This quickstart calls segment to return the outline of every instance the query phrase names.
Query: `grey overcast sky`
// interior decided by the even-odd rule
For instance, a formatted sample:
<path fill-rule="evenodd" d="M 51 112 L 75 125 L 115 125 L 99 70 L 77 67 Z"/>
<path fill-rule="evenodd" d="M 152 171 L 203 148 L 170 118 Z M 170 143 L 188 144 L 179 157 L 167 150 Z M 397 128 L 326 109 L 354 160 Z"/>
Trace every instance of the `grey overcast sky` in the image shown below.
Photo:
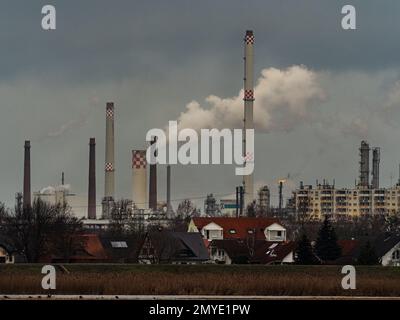
<path fill-rule="evenodd" d="M 0 0 L 0 38 L 1 48 L 0 71 L 0 200 L 12 206 L 15 193 L 22 190 L 24 139 L 32 140 L 32 189 L 38 190 L 49 185 L 59 185 L 62 170 L 74 193 L 87 194 L 88 142 L 90 137 L 97 137 L 97 175 L 98 201 L 103 193 L 103 176 L 105 126 L 104 111 L 106 101 L 114 101 L 116 106 L 116 197 L 131 197 L 130 149 L 143 148 L 146 131 L 151 128 L 164 128 L 169 121 L 178 119 L 188 125 L 201 123 L 201 115 L 211 115 L 218 126 L 232 126 L 242 111 L 237 95 L 242 87 L 243 69 L 243 36 L 246 29 L 253 29 L 255 34 L 256 121 L 257 125 L 255 181 L 257 185 L 269 184 L 276 204 L 277 180 L 290 174 L 286 194 L 301 180 L 308 184 L 318 179 L 335 179 L 338 186 L 353 186 L 358 174 L 358 149 L 361 139 L 367 139 L 371 145 L 381 147 L 381 180 L 384 187 L 396 181 L 398 174 L 400 125 L 400 1 L 352 0 L 348 1 L 316 0 L 239 0 L 204 1 L 61 0 Z M 231 166 L 175 166 L 173 170 L 173 199 L 201 197 L 211 192 L 220 195 L 232 193 L 239 180 Z M 57 30 L 44 32 L 41 27 L 41 7 L 46 4 L 55 5 L 57 12 Z M 353 4 L 357 11 L 357 30 L 346 31 L 341 28 L 341 7 L 346 4 Z M 159 194 L 162 199 L 165 193 L 165 168 L 159 167 Z"/>

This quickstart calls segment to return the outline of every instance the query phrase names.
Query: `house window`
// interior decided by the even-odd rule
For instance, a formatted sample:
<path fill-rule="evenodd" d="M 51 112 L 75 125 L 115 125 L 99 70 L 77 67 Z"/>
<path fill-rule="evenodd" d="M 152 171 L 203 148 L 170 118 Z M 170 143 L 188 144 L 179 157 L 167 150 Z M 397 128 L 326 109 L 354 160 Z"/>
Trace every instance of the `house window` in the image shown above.
<path fill-rule="evenodd" d="M 236 234 L 236 230 L 234 229 L 230 229 L 229 232 L 231 234 Z"/>
<path fill-rule="evenodd" d="M 277 236 L 280 237 L 282 236 L 282 231 L 277 231 Z"/>
<path fill-rule="evenodd" d="M 395 250 L 392 254 L 392 259 L 395 260 L 399 260 L 400 258 L 400 249 Z"/>
<path fill-rule="evenodd" d="M 111 241 L 111 244 L 112 248 L 128 248 L 128 246 L 126 242 L 127 241 Z"/>

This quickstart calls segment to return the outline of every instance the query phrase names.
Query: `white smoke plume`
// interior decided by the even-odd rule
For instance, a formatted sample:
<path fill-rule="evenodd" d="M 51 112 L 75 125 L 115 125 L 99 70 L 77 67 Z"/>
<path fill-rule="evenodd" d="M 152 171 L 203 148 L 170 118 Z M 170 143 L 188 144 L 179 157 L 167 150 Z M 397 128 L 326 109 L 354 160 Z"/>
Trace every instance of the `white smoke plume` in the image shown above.
<path fill-rule="evenodd" d="M 53 186 L 48 186 L 40 190 L 40 194 L 55 194 L 56 190 L 57 191 L 59 192 L 64 191 L 68 192 L 71 188 L 72 187 L 68 184 L 64 184 L 66 185 L 60 185 L 55 187 Z"/>
<path fill-rule="evenodd" d="M 70 131 L 72 131 L 80 128 L 87 124 L 93 112 L 99 104 L 99 98 L 96 96 L 92 96 L 88 102 L 88 106 L 83 109 L 79 117 L 75 119 L 66 122 L 62 124 L 56 129 L 48 132 L 36 140 L 41 141 L 47 138 L 56 138 L 61 136 Z"/>
<path fill-rule="evenodd" d="M 312 113 L 308 110 L 314 104 L 325 100 L 325 94 L 318 82 L 318 75 L 304 66 L 292 66 L 286 69 L 281 69 L 271 68 L 262 70 L 260 78 L 257 80 L 254 93 L 255 97 L 254 108 L 254 123 L 256 130 L 265 132 L 276 131 L 289 131 L 299 124 L 311 121 Z M 207 106 L 201 105 L 198 101 L 193 101 L 186 105 L 186 111 L 181 113 L 178 119 L 178 123 L 179 129 L 186 128 L 191 128 L 197 130 L 204 128 L 242 128 L 243 110 L 243 89 L 236 96 L 229 98 L 223 98 L 213 95 L 208 96 L 205 100 Z"/>

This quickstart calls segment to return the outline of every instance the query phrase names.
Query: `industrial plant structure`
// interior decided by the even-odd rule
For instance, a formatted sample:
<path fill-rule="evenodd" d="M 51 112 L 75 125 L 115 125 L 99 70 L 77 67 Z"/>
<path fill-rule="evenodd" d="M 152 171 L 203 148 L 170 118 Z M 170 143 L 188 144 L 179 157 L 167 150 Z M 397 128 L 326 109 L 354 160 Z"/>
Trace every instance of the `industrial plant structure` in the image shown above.
<path fill-rule="evenodd" d="M 293 197 L 290 202 L 293 211 L 297 214 L 307 215 L 312 219 L 318 220 L 327 215 L 335 217 L 351 217 L 372 214 L 396 214 L 400 212 L 400 176 L 397 184 L 388 188 L 379 188 L 379 181 L 380 148 L 372 148 L 372 179 L 370 184 L 369 158 L 370 146 L 366 141 L 362 141 L 360 149 L 360 174 L 359 179 L 354 188 L 336 188 L 334 183 L 330 183 L 324 179 L 322 183 L 317 182 L 315 186 L 309 185 L 305 185 L 301 182 L 299 188 L 293 192 Z"/>
<path fill-rule="evenodd" d="M 115 182 L 115 107 L 114 102 L 107 102 L 105 112 L 105 148 L 104 171 L 104 194 L 101 198 L 101 204 L 97 204 L 96 189 L 96 140 L 93 136 L 89 141 L 88 194 L 84 196 L 79 196 L 70 192 L 69 188 L 64 183 L 64 178 L 60 186 L 44 188 L 40 191 L 34 193 L 35 199 L 40 198 L 51 203 L 60 203 L 70 205 L 77 216 L 85 218 L 85 224 L 94 228 L 107 225 L 110 221 L 113 207 L 116 203 Z M 132 219 L 137 219 L 138 223 L 163 223 L 174 217 L 171 196 L 171 165 L 166 165 L 166 201 L 158 202 L 157 185 L 157 165 L 152 163 L 148 165 L 146 157 L 146 150 L 134 150 L 132 152 Z M 243 130 L 254 129 L 253 116 L 254 92 L 253 60 L 254 52 L 254 32 L 249 30 L 245 32 L 244 43 L 244 86 L 243 91 L 244 109 Z M 241 188 L 241 214 L 245 214 L 246 207 L 254 201 L 254 181 L 253 174 L 243 176 Z M 25 141 L 25 148 L 23 201 L 24 205 L 31 205 L 30 156 L 30 141 Z M 206 212 L 212 215 L 222 210 L 226 212 L 230 210 L 237 216 L 237 199 L 221 199 L 221 206 L 217 206 L 214 196 L 209 196 L 206 202 Z M 254 162 L 254 156 L 244 133 L 243 148 L 244 165 L 250 162 Z M 269 207 L 269 193 L 264 190 L 260 198 L 262 207 Z M 153 139 L 152 144 L 157 141 Z"/>

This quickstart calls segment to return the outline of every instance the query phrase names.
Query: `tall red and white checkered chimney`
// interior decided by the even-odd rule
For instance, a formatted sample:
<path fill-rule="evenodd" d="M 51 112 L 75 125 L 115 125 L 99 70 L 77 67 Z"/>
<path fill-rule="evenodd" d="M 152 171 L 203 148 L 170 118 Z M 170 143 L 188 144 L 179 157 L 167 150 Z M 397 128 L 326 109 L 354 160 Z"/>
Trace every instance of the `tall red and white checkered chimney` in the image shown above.
<path fill-rule="evenodd" d="M 106 134 L 105 157 L 105 188 L 104 197 L 102 202 L 103 210 L 103 218 L 109 218 L 111 207 L 114 201 L 115 193 L 115 179 L 114 146 L 114 114 L 115 116 L 114 103 L 109 101 L 106 105 Z"/>
<path fill-rule="evenodd" d="M 253 68 L 253 56 L 254 36 L 253 31 L 247 30 L 245 35 L 244 42 L 244 111 L 244 130 L 243 153 L 245 158 L 250 158 L 254 159 L 253 155 L 248 154 L 246 142 L 246 138 L 245 129 L 254 129 L 253 116 L 254 91 Z M 253 201 L 254 197 L 254 189 L 253 172 L 252 174 L 243 176 L 244 196 L 244 209 Z"/>
<path fill-rule="evenodd" d="M 148 209 L 147 188 L 147 169 L 146 150 L 133 150 L 132 153 L 132 200 L 138 209 Z"/>

